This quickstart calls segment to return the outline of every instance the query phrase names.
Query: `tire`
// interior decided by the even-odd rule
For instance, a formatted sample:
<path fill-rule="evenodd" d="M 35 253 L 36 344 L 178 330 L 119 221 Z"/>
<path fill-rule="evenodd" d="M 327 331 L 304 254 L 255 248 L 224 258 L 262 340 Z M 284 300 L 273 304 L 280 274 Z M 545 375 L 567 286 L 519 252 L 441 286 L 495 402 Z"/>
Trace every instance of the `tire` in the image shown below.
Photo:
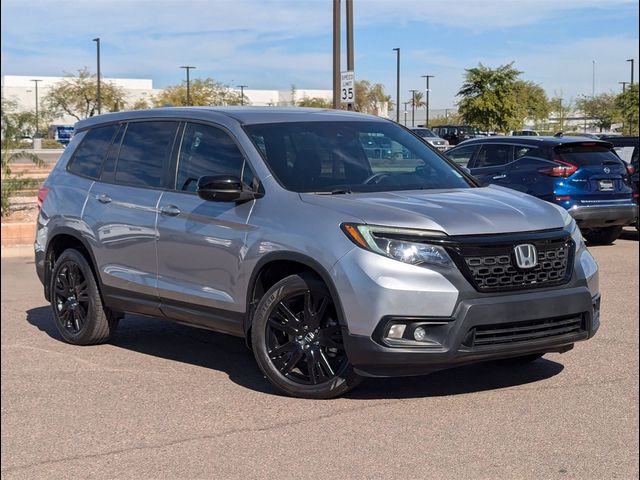
<path fill-rule="evenodd" d="M 621 235 L 623 227 L 621 226 L 614 226 L 599 229 L 591 230 L 585 232 L 584 236 L 588 243 L 592 245 L 607 245 L 613 243 Z"/>
<path fill-rule="evenodd" d="M 304 273 L 284 278 L 267 291 L 259 303 L 253 318 L 251 336 L 254 353 L 259 367 L 272 384 L 287 395 L 313 399 L 327 399 L 342 395 L 360 383 L 361 377 L 355 374 L 347 358 L 342 339 L 342 327 L 339 323 L 334 302 L 326 285 L 314 275 Z"/>
<path fill-rule="evenodd" d="M 110 339 L 116 328 L 118 321 L 117 317 L 104 307 L 93 271 L 86 259 L 80 252 L 74 249 L 67 249 L 59 256 L 52 271 L 49 289 L 54 320 L 59 332 L 66 342 L 76 345 L 90 345 L 104 343 Z"/>
<path fill-rule="evenodd" d="M 532 354 L 522 356 L 503 359 L 498 360 L 498 362 L 503 364 L 510 365 L 525 365 L 533 362 L 543 357 L 545 353 L 538 353 Z"/>

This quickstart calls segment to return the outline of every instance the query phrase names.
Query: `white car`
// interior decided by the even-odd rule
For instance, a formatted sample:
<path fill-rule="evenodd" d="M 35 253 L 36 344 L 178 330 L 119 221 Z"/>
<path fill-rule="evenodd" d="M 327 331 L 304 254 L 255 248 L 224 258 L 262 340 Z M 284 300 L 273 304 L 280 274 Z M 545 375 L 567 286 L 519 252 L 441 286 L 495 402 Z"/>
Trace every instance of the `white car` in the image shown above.
<path fill-rule="evenodd" d="M 413 127 L 409 129 L 411 129 L 414 133 L 422 138 L 439 150 L 444 151 L 450 148 L 449 142 L 439 137 L 431 130 L 427 128 L 423 127 Z"/>

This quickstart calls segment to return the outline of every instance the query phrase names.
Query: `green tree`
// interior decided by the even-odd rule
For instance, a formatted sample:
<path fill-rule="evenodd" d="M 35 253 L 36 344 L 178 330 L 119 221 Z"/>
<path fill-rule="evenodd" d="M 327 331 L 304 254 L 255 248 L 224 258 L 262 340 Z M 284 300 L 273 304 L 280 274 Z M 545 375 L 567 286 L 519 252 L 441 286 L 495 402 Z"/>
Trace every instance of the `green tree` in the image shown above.
<path fill-rule="evenodd" d="M 134 110 L 138 110 L 149 109 L 153 107 L 153 106 L 148 99 L 144 98 L 139 98 L 128 106 L 128 108 Z"/>
<path fill-rule="evenodd" d="M 391 97 L 385 94 L 384 87 L 381 83 L 372 84 L 366 80 L 355 81 L 355 102 L 354 106 L 356 111 L 377 115 L 378 115 L 382 104 L 387 103 L 391 109 Z"/>
<path fill-rule="evenodd" d="M 488 68 L 481 64 L 477 67 L 466 70 L 465 81 L 457 95 L 462 98 L 458 104 L 459 112 L 466 122 L 478 126 L 483 130 L 505 132 L 516 129 L 521 123 L 520 117 L 522 114 L 518 105 L 516 93 L 518 85 L 519 76 L 522 72 L 514 68 L 513 62 L 506 65 L 502 65 L 495 69 Z"/>
<path fill-rule="evenodd" d="M 35 182 L 31 179 L 22 178 L 21 175 L 13 173 L 11 167 L 11 163 L 16 160 L 23 158 L 30 160 L 35 164 L 39 166 L 44 163 L 38 156 L 31 152 L 23 150 L 16 150 L 20 144 L 19 140 L 23 132 L 20 124 L 21 120 L 21 116 L 17 111 L 17 106 L 15 102 L 2 99 L 1 117 L 0 126 L 1 155 L 0 178 L 1 185 L 0 189 L 1 193 L 1 203 L 0 214 L 3 218 L 9 213 L 10 201 L 10 197 L 17 191 L 28 186 L 33 186 Z"/>
<path fill-rule="evenodd" d="M 550 114 L 554 115 L 557 121 L 556 130 L 560 131 L 564 131 L 567 114 L 571 109 L 572 105 L 570 101 L 565 101 L 562 97 L 558 96 L 554 96 L 549 102 L 549 108 Z"/>
<path fill-rule="evenodd" d="M 521 129 L 524 124 L 524 119 L 532 119 L 537 123 L 542 122 L 547 120 L 549 113 L 549 100 L 544 89 L 540 86 L 530 81 L 518 80 L 515 86 L 516 103 L 518 107 L 517 120 L 517 130 Z"/>
<path fill-rule="evenodd" d="M 600 131 L 610 129 L 613 123 L 619 121 L 621 117 L 619 110 L 616 104 L 616 95 L 612 93 L 603 93 L 593 97 L 584 97 L 577 99 L 575 103 L 577 108 L 587 117 L 595 120 L 596 125 Z"/>
<path fill-rule="evenodd" d="M 616 96 L 615 101 L 616 106 L 620 114 L 624 119 L 625 133 L 629 133 L 631 135 L 639 135 L 639 92 L 638 83 L 634 83 L 633 85 L 628 86 L 625 92 Z"/>
<path fill-rule="evenodd" d="M 318 97 L 304 97 L 297 102 L 297 106 L 302 107 L 325 108 L 332 108 L 332 102 L 326 99 Z"/>
<path fill-rule="evenodd" d="M 228 86 L 216 81 L 212 78 L 208 77 L 203 79 L 195 79 L 190 81 L 190 98 L 192 106 L 238 105 L 242 103 L 240 93 L 232 90 Z M 187 96 L 186 81 L 180 84 L 167 87 L 153 100 L 155 107 L 168 106 L 187 106 Z M 245 94 L 244 99 L 245 106 L 249 103 L 248 99 Z"/>
<path fill-rule="evenodd" d="M 417 109 L 425 106 L 424 95 L 424 93 L 420 91 L 416 91 L 413 95 L 412 100 L 413 106 Z"/>
<path fill-rule="evenodd" d="M 65 79 L 54 85 L 49 91 L 44 99 L 44 103 L 47 109 L 57 116 L 67 115 L 79 120 L 93 116 L 97 113 L 97 77 L 86 68 L 79 70 L 78 76 L 67 74 Z M 118 111 L 125 105 L 125 94 L 123 89 L 108 81 L 101 81 L 101 104 L 103 112 Z"/>

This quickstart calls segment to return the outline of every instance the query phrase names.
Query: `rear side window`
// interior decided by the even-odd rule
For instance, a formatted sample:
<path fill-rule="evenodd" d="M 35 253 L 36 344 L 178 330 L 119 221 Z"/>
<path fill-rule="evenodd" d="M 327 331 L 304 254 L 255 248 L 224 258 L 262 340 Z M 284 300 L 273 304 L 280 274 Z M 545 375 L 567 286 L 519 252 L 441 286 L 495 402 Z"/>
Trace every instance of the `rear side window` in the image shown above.
<path fill-rule="evenodd" d="M 242 171 L 244 163 L 244 159 L 236 144 L 227 133 L 216 127 L 189 123 L 186 127 L 182 142 L 176 180 L 176 190 L 195 192 L 198 178 L 205 175 L 230 175 L 240 178 L 244 177 Z"/>
<path fill-rule="evenodd" d="M 447 152 L 446 151 L 446 155 L 458 165 L 466 167 L 472 158 L 473 154 L 477 147 L 474 145 L 470 145 L 455 149 L 455 151 Z"/>
<path fill-rule="evenodd" d="M 164 183 L 164 175 L 169 162 L 178 126 L 178 122 L 170 122 L 157 121 L 153 122 L 137 122 L 129 123 L 120 149 L 116 167 L 115 182 L 134 186 L 155 187 L 161 187 Z"/>
<path fill-rule="evenodd" d="M 516 160 L 525 156 L 530 157 L 540 157 L 540 153 L 538 147 L 529 146 L 515 145 L 514 148 L 514 159 Z"/>
<path fill-rule="evenodd" d="M 567 162 L 577 166 L 586 166 L 601 165 L 605 163 L 620 163 L 619 157 L 608 148 L 604 146 L 589 142 L 576 144 L 561 145 L 554 148 L 555 155 L 555 159 Z"/>
<path fill-rule="evenodd" d="M 480 150 L 474 162 L 473 168 L 479 168 L 493 166 L 503 165 L 512 161 L 513 153 L 513 149 L 512 145 L 506 144 L 488 144 L 486 145 L 482 145 Z"/>
<path fill-rule="evenodd" d="M 119 125 L 109 125 L 91 129 L 86 135 L 84 139 L 76 151 L 68 169 L 73 173 L 93 179 L 97 179 L 100 175 L 103 160 L 111 143 L 113 137 Z"/>

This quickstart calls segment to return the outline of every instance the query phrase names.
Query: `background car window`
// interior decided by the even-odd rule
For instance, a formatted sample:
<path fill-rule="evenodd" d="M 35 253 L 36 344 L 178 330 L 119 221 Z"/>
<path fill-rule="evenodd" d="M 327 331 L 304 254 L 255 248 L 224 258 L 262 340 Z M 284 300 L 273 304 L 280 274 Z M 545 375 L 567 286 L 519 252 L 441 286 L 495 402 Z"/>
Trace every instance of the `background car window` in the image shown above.
<path fill-rule="evenodd" d="M 76 151 L 69 168 L 71 172 L 87 177 L 95 179 L 99 177 L 102 167 L 102 163 L 110 144 L 118 125 L 109 125 L 102 127 L 94 128 L 89 131 Z"/>
<path fill-rule="evenodd" d="M 478 153 L 474 162 L 474 168 L 478 168 L 501 165 L 508 163 L 513 160 L 512 159 L 513 146 L 506 144 L 489 144 L 485 145 L 482 145 Z"/>
<path fill-rule="evenodd" d="M 585 143 L 561 145 L 554 148 L 555 158 L 572 164 L 578 166 L 586 166 L 601 165 L 605 162 L 619 162 L 620 158 L 606 146 L 590 142 Z"/>
<path fill-rule="evenodd" d="M 202 176 L 209 175 L 232 175 L 242 179 L 244 159 L 237 146 L 229 135 L 219 128 L 193 123 L 188 123 L 185 129 L 180 154 L 176 179 L 176 190 L 196 192 L 197 180 Z"/>
<path fill-rule="evenodd" d="M 456 151 L 446 152 L 446 155 L 452 160 L 459 165 L 466 167 L 471 159 L 475 150 L 476 150 L 477 146 L 473 145 L 468 145 L 470 146 L 461 147 L 454 150 Z"/>
<path fill-rule="evenodd" d="M 631 163 L 633 157 L 634 151 L 636 147 L 632 146 L 614 146 L 614 150 L 619 157 L 623 160 L 628 163 Z"/>
<path fill-rule="evenodd" d="M 538 147 L 515 145 L 514 148 L 514 159 L 516 160 L 525 156 L 539 156 Z"/>
<path fill-rule="evenodd" d="M 133 122 L 128 124 L 117 161 L 115 177 L 116 182 L 136 186 L 159 187 L 164 184 L 164 173 L 169 161 L 178 126 L 178 122 Z"/>

